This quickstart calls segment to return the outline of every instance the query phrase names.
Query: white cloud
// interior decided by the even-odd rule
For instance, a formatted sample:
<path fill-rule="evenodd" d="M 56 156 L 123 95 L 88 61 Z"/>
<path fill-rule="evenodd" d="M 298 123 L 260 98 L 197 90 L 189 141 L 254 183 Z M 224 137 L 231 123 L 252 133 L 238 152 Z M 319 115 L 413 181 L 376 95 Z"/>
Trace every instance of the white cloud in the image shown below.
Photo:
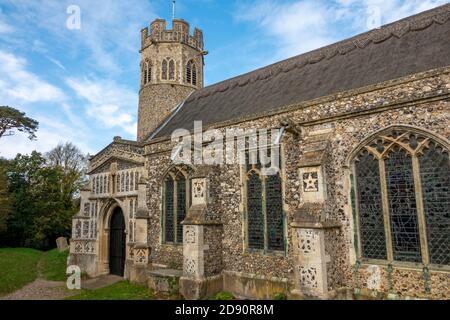
<path fill-rule="evenodd" d="M 11 26 L 7 24 L 3 21 L 0 20 L 0 34 L 12 33 L 14 30 L 15 29 Z"/>
<path fill-rule="evenodd" d="M 344 36 L 351 36 L 368 30 L 374 9 L 380 13 L 380 24 L 386 24 L 449 2 L 445 0 L 339 0 L 332 1 L 318 0 L 307 0 L 290 2 L 270 0 L 252 1 L 239 6 L 235 14 L 237 21 L 254 23 L 261 33 L 258 37 L 267 36 L 273 39 L 277 48 L 278 58 L 284 58 L 312 50 L 339 40 Z M 344 33 L 352 33 L 347 35 Z"/>
<path fill-rule="evenodd" d="M 0 51 L 0 100 L 2 104 L 12 104 L 15 102 L 23 103 L 44 102 L 52 101 L 54 102 L 63 101 L 65 97 L 64 93 L 57 87 L 40 78 L 39 76 L 26 70 L 27 62 L 23 59 L 5 51 Z"/>
<path fill-rule="evenodd" d="M 69 124 L 63 123 L 58 119 L 43 117 L 36 118 L 39 122 L 39 129 L 36 134 L 37 138 L 36 140 L 30 141 L 26 134 L 17 133 L 13 136 L 2 137 L 0 140 L 0 157 L 11 158 L 15 157 L 17 153 L 28 154 L 32 151 L 35 150 L 42 153 L 49 151 L 61 142 L 71 142 L 80 148 L 83 153 L 93 153 L 93 150 L 87 142 L 89 141 L 89 136 L 87 131 L 76 129 Z"/>
<path fill-rule="evenodd" d="M 18 0 L 3 0 L 10 4 L 15 10 L 15 14 L 9 14 L 8 18 L 15 25 L 20 25 L 25 21 L 29 21 L 31 25 L 28 25 L 27 33 L 20 35 L 31 39 L 39 38 L 39 33 L 44 32 L 53 36 L 59 46 L 65 46 L 73 55 L 88 54 L 88 61 L 99 70 L 113 74 L 124 72 L 126 67 L 121 60 L 124 54 L 138 54 L 140 38 L 139 32 L 143 26 L 148 25 L 151 18 L 155 16 L 152 12 L 151 1 L 133 0 L 126 1 L 108 0 L 103 1 L 81 0 L 40 1 Z M 81 29 L 70 30 L 66 28 L 66 22 L 69 17 L 66 10 L 71 5 L 79 5 L 81 16 Z"/>
<path fill-rule="evenodd" d="M 87 107 L 87 113 L 91 118 L 100 123 L 106 128 L 119 127 L 130 134 L 136 135 L 136 126 L 134 113 L 138 102 L 138 95 L 130 89 L 119 85 L 114 82 L 106 80 L 95 80 L 84 78 L 80 79 L 70 78 L 66 80 L 67 85 L 74 90 L 77 95 L 88 103 Z"/>

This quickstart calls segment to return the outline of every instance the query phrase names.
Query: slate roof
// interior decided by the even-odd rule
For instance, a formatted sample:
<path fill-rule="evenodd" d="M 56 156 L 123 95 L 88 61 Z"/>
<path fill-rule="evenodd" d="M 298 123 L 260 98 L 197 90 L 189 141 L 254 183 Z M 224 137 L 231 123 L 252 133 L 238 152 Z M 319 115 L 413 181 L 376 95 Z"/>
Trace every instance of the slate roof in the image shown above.
<path fill-rule="evenodd" d="M 169 136 L 176 128 L 192 129 L 194 120 L 202 120 L 204 127 L 215 123 L 232 120 L 277 110 L 284 107 L 344 91 L 362 87 L 420 72 L 450 65 L 450 3 L 443 6 L 409 17 L 348 39 L 274 64 L 240 76 L 204 88 L 193 93 L 186 101 L 184 105 L 157 134 L 154 138 Z"/>

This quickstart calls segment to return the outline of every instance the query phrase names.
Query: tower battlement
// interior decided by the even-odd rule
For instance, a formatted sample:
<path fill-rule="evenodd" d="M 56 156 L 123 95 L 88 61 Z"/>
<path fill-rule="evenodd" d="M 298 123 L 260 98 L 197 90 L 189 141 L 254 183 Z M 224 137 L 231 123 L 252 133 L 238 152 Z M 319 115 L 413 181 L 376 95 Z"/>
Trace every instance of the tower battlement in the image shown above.
<path fill-rule="evenodd" d="M 174 19 L 172 22 L 172 29 L 167 29 L 166 20 L 164 19 L 155 19 L 150 25 L 150 31 L 148 27 L 141 30 L 141 49 L 145 48 L 149 46 L 153 43 L 162 42 L 172 42 L 186 44 L 202 52 L 204 48 L 203 37 L 203 32 L 199 29 L 195 27 L 193 35 L 190 34 L 190 27 L 189 23 L 182 19 Z"/>

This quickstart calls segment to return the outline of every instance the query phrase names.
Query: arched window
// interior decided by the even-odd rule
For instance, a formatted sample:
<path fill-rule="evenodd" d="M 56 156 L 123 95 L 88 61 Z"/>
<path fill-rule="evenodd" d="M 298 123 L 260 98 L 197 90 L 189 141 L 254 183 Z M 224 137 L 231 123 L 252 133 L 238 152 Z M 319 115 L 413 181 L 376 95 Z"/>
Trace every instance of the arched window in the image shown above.
<path fill-rule="evenodd" d="M 448 150 L 431 137 L 416 130 L 392 129 L 376 136 L 359 151 L 354 162 L 354 170 L 356 186 L 356 204 L 361 258 L 440 265 L 450 265 L 450 166 Z"/>
<path fill-rule="evenodd" d="M 262 167 L 259 157 L 253 152 L 246 151 L 246 205 L 247 245 L 249 249 L 269 251 L 282 251 L 285 249 L 284 216 L 283 210 L 282 183 L 280 173 L 273 174 L 264 176 L 261 169 Z M 267 155 L 270 156 L 270 148 L 276 147 L 270 146 Z M 255 159 L 253 162 L 249 159 Z"/>
<path fill-rule="evenodd" d="M 168 62 L 165 58 L 162 62 L 161 75 L 161 79 L 163 80 L 167 80 L 168 78 Z"/>
<path fill-rule="evenodd" d="M 162 61 L 162 65 L 161 72 L 162 72 L 161 79 L 164 80 L 175 80 L 175 63 L 173 59 L 167 58 Z"/>
<path fill-rule="evenodd" d="M 173 60 L 170 60 L 169 63 L 169 80 L 175 80 L 175 64 Z"/>
<path fill-rule="evenodd" d="M 192 60 L 191 60 L 187 63 L 186 68 L 186 82 L 193 85 L 197 85 L 197 70 L 195 62 Z"/>
<path fill-rule="evenodd" d="M 179 244 L 183 242 L 183 229 L 181 223 L 185 218 L 190 205 L 190 198 L 188 195 L 189 191 L 187 173 L 178 168 L 174 168 L 165 176 L 163 187 L 163 219 L 162 223 L 163 231 L 163 241 L 166 243 L 177 243 Z"/>
<path fill-rule="evenodd" d="M 145 61 L 143 68 L 143 81 L 144 85 L 150 83 L 152 78 L 152 71 L 151 62 L 147 61 Z"/>

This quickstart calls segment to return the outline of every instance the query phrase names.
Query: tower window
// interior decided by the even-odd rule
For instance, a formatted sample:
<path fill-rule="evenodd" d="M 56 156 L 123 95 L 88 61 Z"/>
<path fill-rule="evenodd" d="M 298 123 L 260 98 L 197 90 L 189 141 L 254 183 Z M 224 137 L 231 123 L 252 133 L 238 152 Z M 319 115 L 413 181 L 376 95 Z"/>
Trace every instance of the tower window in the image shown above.
<path fill-rule="evenodd" d="M 164 80 L 175 80 L 175 64 L 174 60 L 170 59 L 171 58 L 167 58 L 163 60 L 162 65 L 162 74 L 161 79 Z"/>
<path fill-rule="evenodd" d="M 191 60 L 187 63 L 186 68 L 186 82 L 188 83 L 196 86 L 197 84 L 197 71 L 195 62 L 192 60 Z"/>
<path fill-rule="evenodd" d="M 448 213 L 450 194 L 450 166 L 448 150 L 425 134 L 407 131 L 393 130 L 379 135 L 364 147 L 355 160 L 355 169 L 359 241 L 361 258 L 440 265 L 450 265 L 450 218 Z"/>
<path fill-rule="evenodd" d="M 152 72 L 151 63 L 147 61 L 144 63 L 143 70 L 143 83 L 144 85 L 150 83 L 151 81 L 152 76 Z"/>
<path fill-rule="evenodd" d="M 167 80 L 168 78 L 168 63 L 166 59 L 164 59 L 162 63 L 162 67 L 161 72 L 162 72 L 161 76 L 162 80 Z"/>
<path fill-rule="evenodd" d="M 175 64 L 173 60 L 170 60 L 169 65 L 169 80 L 175 80 Z"/>

